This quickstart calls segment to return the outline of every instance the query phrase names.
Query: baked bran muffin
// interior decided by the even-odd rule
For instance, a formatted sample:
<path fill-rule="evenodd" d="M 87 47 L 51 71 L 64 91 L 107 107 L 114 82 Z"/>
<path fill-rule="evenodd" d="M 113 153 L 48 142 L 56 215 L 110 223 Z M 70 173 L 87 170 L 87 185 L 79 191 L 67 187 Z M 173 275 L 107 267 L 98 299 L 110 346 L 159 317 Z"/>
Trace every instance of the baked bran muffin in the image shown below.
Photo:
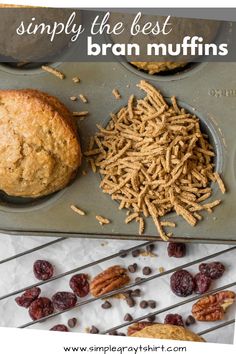
<path fill-rule="evenodd" d="M 203 338 L 181 326 L 178 326 L 166 324 L 153 324 L 155 325 L 145 327 L 141 330 L 136 332 L 131 335 L 132 337 L 153 338 L 161 339 L 178 340 L 186 341 L 201 342 L 206 342 Z"/>
<path fill-rule="evenodd" d="M 178 68 L 182 68 L 186 66 L 189 63 L 185 62 L 171 62 L 168 61 L 164 62 L 132 62 L 130 63 L 139 69 L 146 71 L 151 75 L 163 72 L 174 70 Z"/>
<path fill-rule="evenodd" d="M 81 163 L 81 151 L 76 129 L 69 111 L 58 99 L 45 93 L 35 90 L 25 89 L 27 90 L 0 90 L 0 189 L 9 195 L 13 196 L 30 197 L 38 197 L 47 195 L 57 191 L 63 188 L 74 178 Z"/>

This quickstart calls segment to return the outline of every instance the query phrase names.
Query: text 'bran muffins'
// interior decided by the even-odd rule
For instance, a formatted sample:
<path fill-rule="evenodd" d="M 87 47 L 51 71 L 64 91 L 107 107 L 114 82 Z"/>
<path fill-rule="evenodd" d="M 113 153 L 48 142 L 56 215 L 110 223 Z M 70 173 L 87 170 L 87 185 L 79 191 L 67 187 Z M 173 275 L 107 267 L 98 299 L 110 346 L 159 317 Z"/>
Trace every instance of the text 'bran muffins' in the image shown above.
<path fill-rule="evenodd" d="M 12 196 L 33 197 L 44 196 L 64 188 L 74 177 L 81 162 L 81 150 L 75 127 L 68 109 L 56 98 L 45 93 L 35 90 L 25 89 L 27 90 L 0 90 L 0 189 Z"/>

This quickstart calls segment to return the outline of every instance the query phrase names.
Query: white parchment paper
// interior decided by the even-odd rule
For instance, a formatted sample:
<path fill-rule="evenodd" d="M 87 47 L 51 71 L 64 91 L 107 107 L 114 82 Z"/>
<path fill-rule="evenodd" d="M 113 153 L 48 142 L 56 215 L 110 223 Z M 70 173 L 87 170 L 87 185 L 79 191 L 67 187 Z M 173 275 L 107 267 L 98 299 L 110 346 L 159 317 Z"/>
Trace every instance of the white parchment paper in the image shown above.
<path fill-rule="evenodd" d="M 44 259 L 49 261 L 55 266 L 55 275 L 89 263 L 127 248 L 144 243 L 131 241 L 111 241 L 76 239 L 71 238 L 19 258 L 0 264 L 0 296 L 36 283 L 31 267 L 36 259 Z M 105 310 L 101 308 L 102 300 L 69 311 L 52 319 L 29 327 L 48 330 L 55 324 L 67 324 L 68 318 L 77 317 L 78 323 L 72 331 L 77 332 L 85 332 L 87 328 L 93 325 L 103 331 L 124 322 L 123 318 L 126 313 L 130 313 L 135 318 L 156 310 L 139 308 L 139 301 L 154 299 L 157 303 L 157 310 L 182 301 L 183 299 L 176 296 L 171 292 L 169 285 L 170 275 L 166 275 L 142 285 L 136 286 L 142 290 L 142 298 L 136 298 L 137 305 L 130 309 L 124 300 L 114 298 L 110 300 L 113 308 Z M 134 263 L 138 263 L 138 270 L 135 274 L 131 274 L 132 279 L 142 275 L 142 267 L 146 265 L 151 267 L 153 274 L 159 272 L 159 266 L 166 270 L 230 247 L 232 246 L 193 244 L 187 245 L 187 254 L 183 259 L 168 258 L 165 243 L 156 243 L 155 256 L 140 256 L 136 258 L 129 255 L 125 258 L 117 257 L 113 259 L 85 269 L 83 272 L 92 277 L 108 267 L 117 264 L 124 266 Z M 23 236 L 9 236 L 0 234 L 0 260 L 4 259 L 51 241 L 54 238 Z M 31 321 L 27 310 L 16 305 L 14 295 L 0 302 L 0 326 L 17 327 Z M 227 269 L 223 277 L 212 284 L 212 289 L 235 281 L 235 265 L 236 249 L 213 259 L 223 262 Z M 231 325 L 203 336 L 209 342 L 233 344 L 234 330 L 235 326 Z M 41 286 L 42 296 L 50 297 L 57 291 L 70 291 L 69 284 L 70 275 Z M 167 313 L 180 313 L 185 319 L 191 312 L 192 302 L 157 316 L 156 321 L 162 322 Z M 219 323 L 206 323 L 200 322 L 189 327 L 193 331 L 198 332 L 215 325 Z M 226 314 L 225 320 L 232 319 L 235 314 L 236 305 L 233 305 Z M 187 269 L 195 275 L 198 271 L 198 264 Z M 127 326 L 119 331 L 126 333 Z M 236 287 L 230 289 L 236 291 Z"/>

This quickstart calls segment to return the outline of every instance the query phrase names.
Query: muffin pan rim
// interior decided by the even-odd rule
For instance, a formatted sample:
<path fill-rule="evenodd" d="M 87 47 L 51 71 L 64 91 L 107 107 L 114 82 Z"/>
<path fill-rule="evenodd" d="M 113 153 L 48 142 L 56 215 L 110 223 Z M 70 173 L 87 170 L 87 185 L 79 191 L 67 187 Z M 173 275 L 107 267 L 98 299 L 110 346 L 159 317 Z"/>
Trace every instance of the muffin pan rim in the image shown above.
<path fill-rule="evenodd" d="M 41 65 L 49 65 L 54 68 L 60 67 L 59 66 L 63 63 L 59 61 L 54 61 L 56 62 L 45 64 L 39 63 L 39 66 L 35 68 L 28 69 L 22 68 L 16 68 L 12 67 L 6 63 L 0 63 L 0 71 L 3 71 L 9 74 L 16 75 L 20 75 L 18 76 L 25 75 L 23 76 L 32 75 L 40 75 L 45 74 L 45 72 L 42 68 L 41 70 Z"/>

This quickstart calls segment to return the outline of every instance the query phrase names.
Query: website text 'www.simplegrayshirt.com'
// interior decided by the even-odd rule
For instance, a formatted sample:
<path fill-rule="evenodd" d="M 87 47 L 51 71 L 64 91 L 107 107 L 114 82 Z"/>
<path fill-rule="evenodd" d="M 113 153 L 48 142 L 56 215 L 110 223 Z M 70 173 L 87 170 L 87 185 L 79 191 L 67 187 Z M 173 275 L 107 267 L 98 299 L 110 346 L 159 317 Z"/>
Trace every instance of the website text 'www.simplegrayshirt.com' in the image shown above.
<path fill-rule="evenodd" d="M 179 353 L 187 352 L 187 347 L 183 346 L 168 346 L 162 345 L 158 346 L 152 345 L 145 345 L 147 346 L 140 345 L 135 347 L 133 346 L 116 346 L 112 345 L 106 346 L 100 346 L 95 345 L 91 346 L 77 346 L 79 347 L 73 346 L 63 347 L 65 353 L 66 352 L 71 353 L 75 352 L 82 353 L 104 353 L 102 354 L 111 353 L 117 353 L 121 354 L 130 353 L 134 354 L 150 352 L 181 352 Z"/>

